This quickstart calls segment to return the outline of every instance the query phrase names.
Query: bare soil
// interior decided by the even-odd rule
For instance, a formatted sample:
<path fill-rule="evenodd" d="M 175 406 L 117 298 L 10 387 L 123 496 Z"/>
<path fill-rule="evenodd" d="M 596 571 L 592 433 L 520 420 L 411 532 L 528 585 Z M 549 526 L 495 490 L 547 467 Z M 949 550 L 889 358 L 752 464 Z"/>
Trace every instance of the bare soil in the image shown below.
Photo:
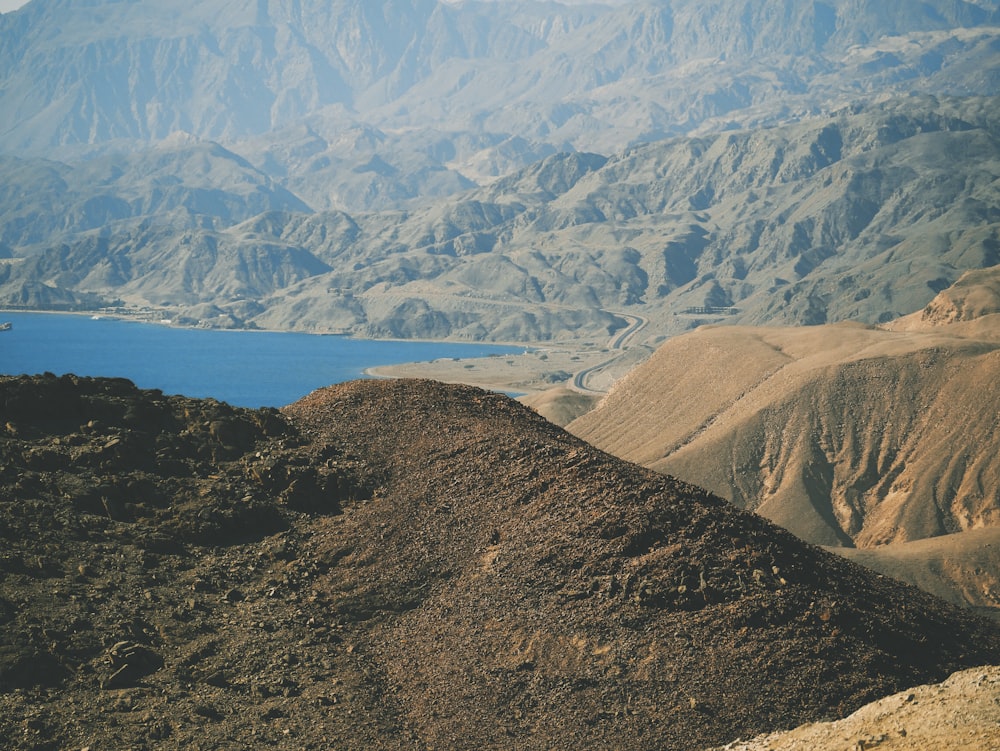
<path fill-rule="evenodd" d="M 835 552 L 880 573 L 908 582 L 955 604 L 959 604 L 996 619 L 1000 619 L 1000 527 L 984 527 L 953 534 L 866 549 L 844 548 L 830 548 Z"/>
<path fill-rule="evenodd" d="M 884 751 L 983 751 L 1000 748 L 1000 667 L 993 666 L 957 672 L 940 684 L 922 685 L 879 700 L 838 721 L 808 724 L 792 731 L 765 735 L 748 741 L 729 744 L 715 751 L 862 751 L 869 749 Z"/>
<path fill-rule="evenodd" d="M 370 369 L 369 375 L 385 377 L 434 379 L 441 382 L 467 384 L 490 390 L 520 394 L 538 394 L 553 388 L 567 385 L 576 371 L 599 365 L 615 357 L 616 353 L 601 345 L 574 342 L 534 348 L 524 354 L 479 358 L 443 358 L 432 361 L 385 366 Z"/>
<path fill-rule="evenodd" d="M 1000 523 L 995 489 L 1000 485 L 1000 437 L 994 427 L 1000 398 L 1000 343 L 951 335 L 947 331 L 901 332 L 841 324 L 808 328 L 748 327 L 704 328 L 665 343 L 649 360 L 622 378 L 597 408 L 567 426 L 571 432 L 617 455 L 711 489 L 741 507 L 753 509 L 815 544 L 864 548 L 949 534 Z"/>
<path fill-rule="evenodd" d="M 10 749 L 127 748 L 429 749 L 568 748 L 692 749 L 848 714 L 874 699 L 972 667 L 1000 663 L 1000 626 L 815 548 L 709 493 L 603 454 L 501 394 L 423 381 L 363 381 L 322 390 L 283 410 L 250 410 L 138 390 L 125 381 L 44 376 L 0 379 L 0 626 L 0 737 Z"/>

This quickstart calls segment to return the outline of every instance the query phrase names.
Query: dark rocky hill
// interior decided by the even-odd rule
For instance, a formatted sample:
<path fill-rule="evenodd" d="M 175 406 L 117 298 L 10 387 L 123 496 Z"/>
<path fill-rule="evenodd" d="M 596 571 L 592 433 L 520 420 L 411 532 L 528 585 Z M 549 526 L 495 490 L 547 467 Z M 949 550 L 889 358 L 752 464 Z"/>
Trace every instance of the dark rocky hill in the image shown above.
<path fill-rule="evenodd" d="M 1000 629 L 931 597 L 834 557 L 706 492 L 600 453 L 502 395 L 423 381 L 362 381 L 324 389 L 281 411 L 252 411 L 138 390 L 124 381 L 45 376 L 0 380 L 0 538 L 0 734 L 11 748 L 131 747 L 182 748 L 591 748 L 690 749 L 849 712 L 868 700 L 971 666 L 1000 660 Z"/>

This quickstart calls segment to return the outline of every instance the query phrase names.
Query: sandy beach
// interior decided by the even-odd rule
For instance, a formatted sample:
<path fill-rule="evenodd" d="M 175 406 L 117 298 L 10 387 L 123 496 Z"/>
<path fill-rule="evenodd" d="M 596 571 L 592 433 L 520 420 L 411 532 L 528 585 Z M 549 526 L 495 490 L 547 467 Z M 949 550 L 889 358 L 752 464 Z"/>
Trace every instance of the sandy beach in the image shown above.
<path fill-rule="evenodd" d="M 651 354 L 652 349 L 644 346 L 621 349 L 575 344 L 535 346 L 523 354 L 460 359 L 442 358 L 431 362 L 402 364 L 368 369 L 365 374 L 376 377 L 397 378 L 424 378 L 450 383 L 461 383 L 511 395 L 557 425 L 564 426 L 594 408 L 614 382 Z"/>
<path fill-rule="evenodd" d="M 366 374 L 374 377 L 425 378 L 450 383 L 460 383 L 519 396 L 530 396 L 561 387 L 592 396 L 599 396 L 606 392 L 614 382 L 651 353 L 650 349 L 643 347 L 618 350 L 575 343 L 536 346 L 528 344 L 523 346 L 530 349 L 519 355 L 501 355 L 482 358 L 443 358 L 429 362 L 376 367 L 367 370 Z"/>

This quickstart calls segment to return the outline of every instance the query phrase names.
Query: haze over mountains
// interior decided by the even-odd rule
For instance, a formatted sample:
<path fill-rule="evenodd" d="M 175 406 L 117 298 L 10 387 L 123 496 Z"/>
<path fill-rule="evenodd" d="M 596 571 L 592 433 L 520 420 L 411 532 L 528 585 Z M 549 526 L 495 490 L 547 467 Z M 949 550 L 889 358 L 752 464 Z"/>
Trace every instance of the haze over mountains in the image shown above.
<path fill-rule="evenodd" d="M 360 2 L 34 3 L 0 18 L 0 111 L 4 116 L 0 169 L 0 304 L 38 308 L 93 307 L 118 301 L 164 308 L 179 321 L 217 326 L 260 326 L 387 336 L 511 340 L 602 337 L 626 324 L 621 312 L 649 319 L 649 340 L 682 331 L 721 312 L 740 322 L 816 323 L 852 318 L 874 322 L 919 309 L 965 270 L 996 264 L 998 5 L 994 2 L 881 3 L 691 2 L 596 4 L 440 2 L 414 0 L 380 5 Z"/>
<path fill-rule="evenodd" d="M 992 32 L 966 30 L 997 23 L 996 2 L 889 3 L 876 5 L 849 0 L 804 4 L 788 2 L 630 2 L 617 9 L 597 3 L 580 7 L 541 2 L 444 4 L 430 0 L 402 0 L 384 5 L 345 0 L 333 2 L 217 2 L 195 3 L 35 3 L 4 19 L 3 109 L 19 115 L 8 128 L 5 149 L 22 153 L 72 145 L 86 146 L 118 139 L 159 140 L 178 130 L 225 142 L 271 132 L 334 107 L 380 128 L 430 126 L 445 132 L 481 130 L 592 150 L 602 141 L 615 150 L 645 133 L 679 133 L 711 118 L 745 119 L 749 108 L 780 114 L 798 100 L 808 112 L 827 108 L 830 101 L 854 99 L 861 92 L 995 93 L 995 64 L 987 65 Z M 619 131 L 628 117 L 636 122 L 627 134 Z"/>

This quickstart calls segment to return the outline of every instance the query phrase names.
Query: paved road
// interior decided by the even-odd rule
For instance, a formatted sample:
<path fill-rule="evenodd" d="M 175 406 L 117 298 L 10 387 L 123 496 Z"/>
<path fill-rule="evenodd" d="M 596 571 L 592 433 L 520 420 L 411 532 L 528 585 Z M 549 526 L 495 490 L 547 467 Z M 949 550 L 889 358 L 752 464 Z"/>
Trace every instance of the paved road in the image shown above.
<path fill-rule="evenodd" d="M 625 349 L 630 341 L 649 322 L 645 318 L 629 314 L 612 313 L 627 320 L 629 324 L 623 329 L 615 333 L 610 340 L 608 346 L 612 350 L 616 350 L 618 353 L 599 363 L 579 371 L 575 373 L 571 382 L 571 389 L 586 394 L 603 394 L 603 391 L 588 388 L 586 382 L 590 375 L 595 371 L 608 365 L 620 356 L 621 351 Z"/>
<path fill-rule="evenodd" d="M 641 317 L 628 314 L 615 314 L 625 319 L 630 323 L 627 327 L 614 335 L 609 342 L 609 348 L 614 349 L 624 349 L 632 338 L 648 323 L 647 319 Z"/>

